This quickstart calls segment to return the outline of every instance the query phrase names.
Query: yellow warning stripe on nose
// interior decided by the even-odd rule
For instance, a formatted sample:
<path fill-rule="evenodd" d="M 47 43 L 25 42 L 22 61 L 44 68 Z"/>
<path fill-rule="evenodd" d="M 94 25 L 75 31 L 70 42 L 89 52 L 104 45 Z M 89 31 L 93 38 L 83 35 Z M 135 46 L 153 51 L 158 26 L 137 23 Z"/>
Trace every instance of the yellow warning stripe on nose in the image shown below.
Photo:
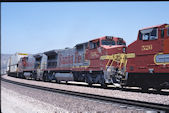
<path fill-rule="evenodd" d="M 111 59 L 118 57 L 122 57 L 131 58 L 135 58 L 135 53 L 131 53 L 125 54 L 121 53 L 123 54 L 117 54 L 109 55 L 105 55 L 100 57 L 100 60 Z"/>
<path fill-rule="evenodd" d="M 18 53 L 18 55 L 27 55 L 29 54 L 23 53 Z"/>

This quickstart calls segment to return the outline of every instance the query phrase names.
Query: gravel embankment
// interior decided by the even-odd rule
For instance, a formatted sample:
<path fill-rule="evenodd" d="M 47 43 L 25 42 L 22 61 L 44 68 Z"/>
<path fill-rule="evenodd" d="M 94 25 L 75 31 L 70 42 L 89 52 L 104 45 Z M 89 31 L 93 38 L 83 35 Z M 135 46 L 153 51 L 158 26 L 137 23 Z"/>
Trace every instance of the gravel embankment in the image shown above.
<path fill-rule="evenodd" d="M 60 84 L 45 82 L 30 80 L 20 79 L 11 77 L 4 75 L 6 76 L 2 76 L 5 78 L 10 80 L 14 80 L 18 82 L 28 83 L 31 84 L 43 86 L 48 87 L 60 89 L 74 91 L 80 92 L 89 93 L 100 95 L 113 97 L 129 99 L 134 100 L 144 101 L 148 102 L 164 104 L 169 105 L 169 95 L 152 94 L 137 92 L 129 92 L 117 90 L 102 89 L 98 88 L 83 87 L 77 86 L 68 85 L 64 84 Z"/>
<path fill-rule="evenodd" d="M 153 112 L 153 110 L 136 107 L 123 105 L 120 104 L 106 103 L 98 101 L 90 100 L 82 98 L 71 96 L 60 94 L 55 93 L 31 88 L 8 83 L 2 81 L 1 84 L 1 107 L 2 113 L 144 113 Z"/>
<path fill-rule="evenodd" d="M 69 112 L 65 110 L 54 106 L 50 104 L 43 102 L 39 100 L 37 100 L 28 96 L 22 95 L 19 93 L 9 89 L 6 89 L 6 85 L 4 88 L 2 84 L 1 91 L 1 113 L 55 113 L 55 111 L 59 112 L 60 113 L 65 112 L 63 113 L 67 113 Z M 12 87 L 10 86 L 12 88 L 14 88 L 12 85 Z M 19 88 L 15 88 L 17 90 Z M 8 85 L 7 87 L 9 88 Z M 3 82 L 2 83 L 3 85 Z"/>

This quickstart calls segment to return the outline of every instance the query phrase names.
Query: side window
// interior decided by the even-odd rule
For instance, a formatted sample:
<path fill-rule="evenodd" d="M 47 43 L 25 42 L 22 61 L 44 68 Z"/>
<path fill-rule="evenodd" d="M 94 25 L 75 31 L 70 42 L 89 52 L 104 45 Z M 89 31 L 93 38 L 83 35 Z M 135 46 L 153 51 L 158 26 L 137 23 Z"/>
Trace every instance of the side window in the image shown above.
<path fill-rule="evenodd" d="M 35 59 L 35 66 L 33 67 L 37 68 L 35 69 L 40 68 L 40 65 L 42 57 L 39 57 Z"/>
<path fill-rule="evenodd" d="M 147 34 L 143 34 L 143 40 L 149 40 L 149 33 L 145 33 Z"/>
<path fill-rule="evenodd" d="M 164 29 L 162 29 L 161 32 L 161 38 L 164 38 Z"/>
<path fill-rule="evenodd" d="M 99 47 L 99 42 L 95 43 L 96 42 L 90 42 L 89 45 L 90 49 L 94 49 L 98 47 Z"/>
<path fill-rule="evenodd" d="M 156 28 L 149 28 L 151 29 L 147 29 L 140 31 L 139 35 L 139 39 L 142 40 L 153 40 L 158 39 L 158 29 Z"/>
<path fill-rule="evenodd" d="M 168 37 L 169 35 L 169 26 L 167 31 Z"/>
<path fill-rule="evenodd" d="M 127 45 L 125 44 L 127 43 L 123 42 L 123 39 L 119 39 L 117 42 L 117 45 Z"/>
<path fill-rule="evenodd" d="M 100 46 L 100 42 L 98 40 L 97 45 L 98 48 Z"/>
<path fill-rule="evenodd" d="M 94 43 L 92 42 L 90 42 L 89 45 L 90 49 L 94 49 L 95 47 Z"/>
<path fill-rule="evenodd" d="M 154 28 L 151 33 L 150 38 L 150 40 L 154 40 L 157 39 L 158 35 L 157 34 L 157 28 Z"/>
<path fill-rule="evenodd" d="M 94 47 L 92 48 L 95 49 L 97 47 L 97 45 L 96 47 L 97 43 L 93 43 Z"/>
<path fill-rule="evenodd" d="M 142 40 L 142 34 L 143 33 L 139 32 L 139 40 Z"/>
<path fill-rule="evenodd" d="M 84 46 L 85 49 L 88 48 L 88 43 L 85 43 Z"/>
<path fill-rule="evenodd" d="M 55 55 L 49 55 L 48 57 L 47 68 L 52 68 L 57 67 L 57 54 Z"/>
<path fill-rule="evenodd" d="M 83 51 L 83 45 L 80 45 L 76 47 L 77 51 Z"/>

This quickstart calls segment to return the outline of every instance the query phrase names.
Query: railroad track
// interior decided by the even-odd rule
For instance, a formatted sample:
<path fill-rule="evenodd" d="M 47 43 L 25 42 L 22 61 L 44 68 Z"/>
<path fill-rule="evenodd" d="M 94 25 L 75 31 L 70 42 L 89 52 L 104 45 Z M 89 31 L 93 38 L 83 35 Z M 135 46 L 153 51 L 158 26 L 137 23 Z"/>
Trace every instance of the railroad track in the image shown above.
<path fill-rule="evenodd" d="M 78 92 L 71 91 L 58 89 L 52 88 L 41 86 L 34 85 L 23 83 L 18 82 L 5 79 L 1 77 L 1 79 L 2 81 L 14 84 L 23 86 L 37 89 L 53 92 L 58 93 L 70 95 L 75 96 L 86 98 L 97 100 L 109 102 L 124 104 L 136 106 L 140 107 L 149 108 L 156 110 L 166 111 L 164 112 L 169 113 L 169 105 L 159 104 L 155 103 L 145 102 L 133 100 L 124 99 L 112 97 L 98 95 L 94 94 L 90 94 Z"/>

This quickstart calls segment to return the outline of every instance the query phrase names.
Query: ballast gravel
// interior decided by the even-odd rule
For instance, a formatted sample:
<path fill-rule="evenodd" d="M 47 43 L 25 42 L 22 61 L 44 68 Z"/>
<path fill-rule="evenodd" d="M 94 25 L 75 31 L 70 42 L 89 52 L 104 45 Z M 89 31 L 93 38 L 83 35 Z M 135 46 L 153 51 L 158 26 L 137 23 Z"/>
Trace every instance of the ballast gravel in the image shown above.
<path fill-rule="evenodd" d="M 169 105 L 169 95 L 152 94 L 137 92 L 132 92 L 117 90 L 104 89 L 98 88 L 85 87 L 69 85 L 63 84 L 59 84 L 47 82 L 38 81 L 30 80 L 21 79 L 7 76 L 6 74 L 5 76 L 2 76 L 5 78 L 10 80 L 14 80 L 14 81 L 26 83 L 31 84 L 42 86 L 53 88 L 55 88 L 65 90 L 80 92 L 84 93 L 95 94 L 104 96 L 108 96 L 112 97 L 128 99 L 135 100 L 143 101 L 147 102 L 158 103 L 162 104 Z"/>
<path fill-rule="evenodd" d="M 137 107 L 122 105 L 121 104 L 107 103 L 80 98 L 73 96 L 71 96 L 60 94 L 55 93 L 31 88 L 17 85 L 1 81 L 1 107 L 2 113 L 157 113 L 153 111 L 155 110 L 141 108 Z"/>

